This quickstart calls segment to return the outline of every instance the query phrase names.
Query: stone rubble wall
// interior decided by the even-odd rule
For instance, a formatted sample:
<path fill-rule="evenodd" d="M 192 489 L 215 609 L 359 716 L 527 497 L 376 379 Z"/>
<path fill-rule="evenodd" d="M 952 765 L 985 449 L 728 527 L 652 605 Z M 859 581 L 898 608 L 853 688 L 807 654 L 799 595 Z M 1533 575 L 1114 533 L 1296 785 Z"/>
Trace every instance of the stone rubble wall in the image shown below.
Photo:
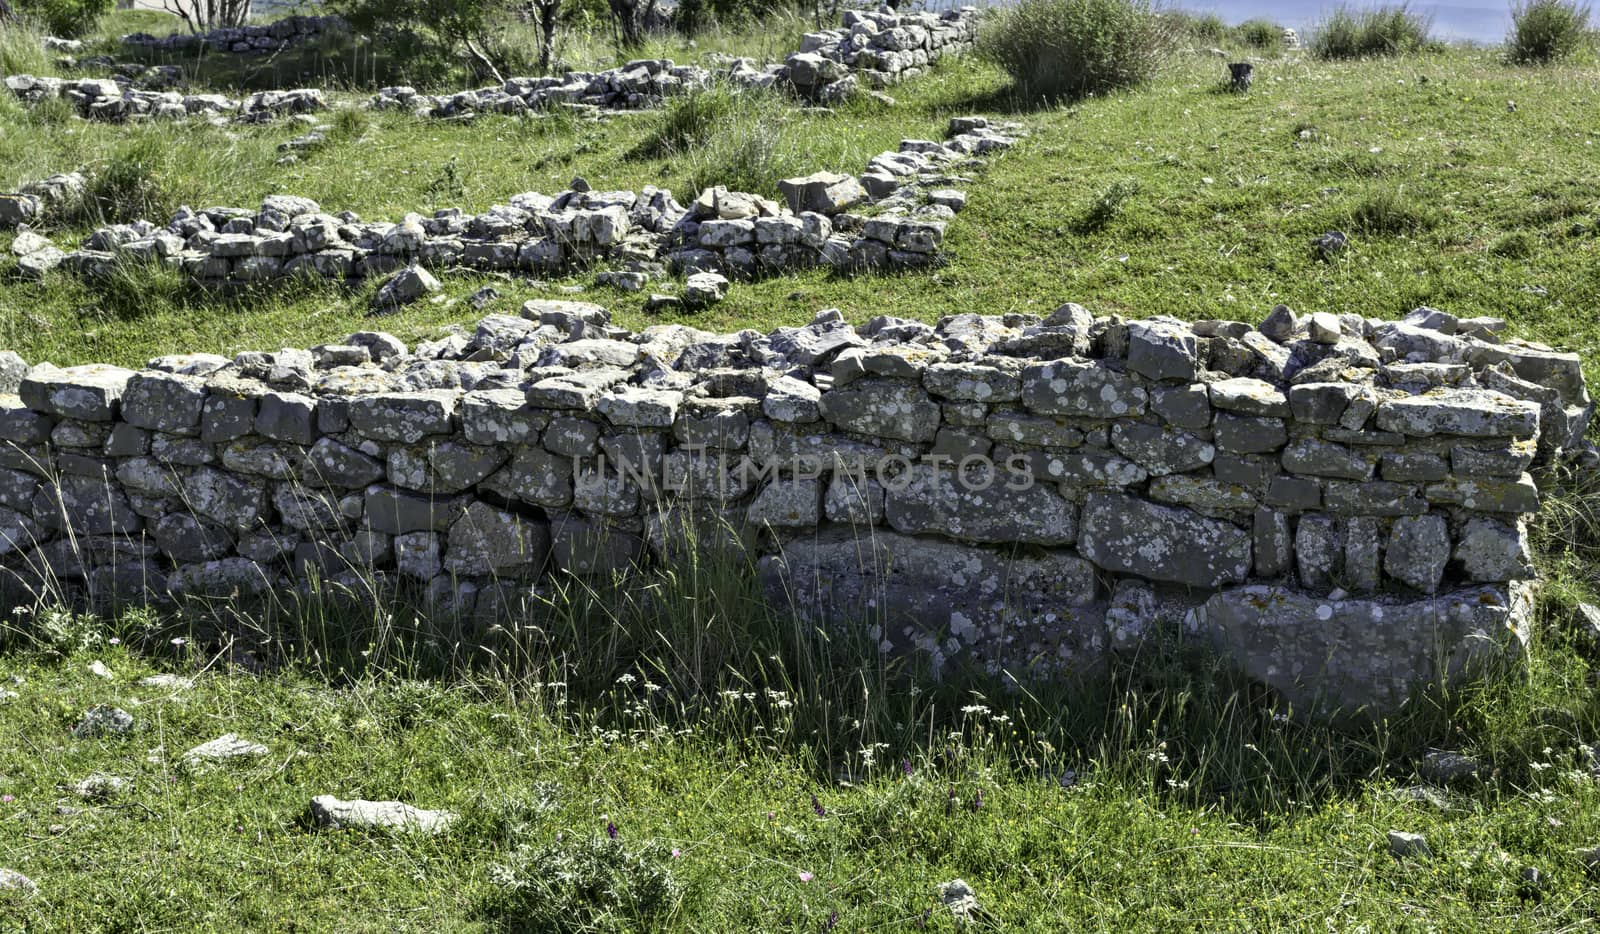
<path fill-rule="evenodd" d="M 954 314 L 935 325 L 884 316 L 855 328 L 830 310 L 803 327 L 719 335 L 676 324 L 627 333 L 595 304 L 532 300 L 518 316 L 487 316 L 474 329 L 413 347 L 377 331 L 306 350 L 160 357 L 139 371 L 96 365 L 59 368 L 0 354 L 0 397 L 0 562 L 24 585 L 63 581 L 96 597 L 234 599 L 276 592 L 315 574 L 362 592 L 373 578 L 413 581 L 441 611 L 486 623 L 516 609 L 546 573 L 601 576 L 724 546 L 748 549 L 773 600 L 827 625 L 867 624 L 885 651 L 925 652 L 938 665 L 980 665 L 1038 679 L 1094 669 L 1110 652 L 1133 651 L 1159 621 L 1175 621 L 1301 708 L 1397 706 L 1418 682 L 1453 681 L 1520 653 L 1529 621 L 1527 520 L 1541 498 L 1530 471 L 1578 451 L 1592 408 L 1577 356 L 1501 336 L 1502 323 L 1419 309 L 1401 322 L 1277 310 L 1260 325 L 1096 316 L 1071 303 L 1046 316 Z"/>
<path fill-rule="evenodd" d="M 318 38 L 326 34 L 349 32 L 349 24 L 337 15 L 319 16 L 293 15 L 267 24 L 220 28 L 197 34 L 177 33 L 161 36 L 144 33 L 127 34 L 121 38 L 121 43 L 127 47 L 195 55 L 200 51 L 255 55 L 264 55 L 283 50 Z"/>
<path fill-rule="evenodd" d="M 970 52 L 976 37 L 978 10 L 968 7 L 937 14 L 846 11 L 841 29 L 807 34 L 801 49 L 781 63 L 762 66 L 743 58 L 730 59 L 722 72 L 695 66 L 679 66 L 669 59 L 641 59 L 601 72 L 567 72 L 559 76 L 511 78 L 501 85 L 433 96 L 407 86 L 384 87 L 366 103 L 373 109 L 402 111 L 429 118 L 467 119 L 482 113 L 519 114 L 559 107 L 599 112 L 657 108 L 665 98 L 723 80 L 740 87 L 784 89 L 810 101 L 830 103 L 846 99 L 860 87 L 883 88 L 919 74 L 943 57 Z M 240 101 L 216 94 L 189 94 L 140 86 L 147 71 L 100 79 L 65 79 L 22 74 L 6 76 L 6 84 L 13 94 L 27 103 L 58 96 L 71 102 L 81 117 L 115 121 L 195 117 L 263 122 L 287 115 L 327 109 L 321 90 L 307 89 L 262 92 Z M 126 37 L 157 46 L 207 44 L 214 48 L 245 47 L 234 51 L 269 51 L 319 34 L 325 28 L 306 26 L 338 18 L 295 17 L 272 24 L 217 31 L 200 36 Z"/>
<path fill-rule="evenodd" d="M 177 91 L 146 90 L 136 87 L 126 79 L 92 78 L 67 79 L 16 74 L 5 77 L 6 87 L 22 101 L 32 104 L 48 98 L 58 97 L 69 102 L 81 118 L 117 122 L 148 119 L 204 118 L 221 124 L 231 120 L 249 123 L 263 123 L 287 116 L 320 112 L 329 109 L 322 90 L 310 88 L 262 91 L 237 100 L 220 94 L 184 94 Z"/>
<path fill-rule="evenodd" d="M 928 267 L 939 260 L 947 221 L 966 202 L 964 193 L 948 186 L 968 181 L 957 173 L 1014 144 L 1017 127 L 970 116 L 952 120 L 948 141 L 905 140 L 898 151 L 876 155 L 860 177 L 822 173 L 780 183 L 787 205 L 721 188 L 708 189 L 686 209 L 668 191 L 647 187 L 641 192 L 568 190 L 551 197 L 530 191 L 475 216 L 450 208 L 427 218 L 410 214 L 400 223 L 365 223 L 349 212 L 331 216 L 309 198 L 270 195 L 258 210 L 221 208 L 181 209 L 164 227 L 145 222 L 104 227 L 87 238 L 81 249 L 51 258 L 64 268 L 88 277 L 107 274 L 123 259 L 169 263 L 205 287 L 228 288 L 306 275 L 354 283 L 414 264 L 557 275 L 598 262 L 641 265 L 665 263 L 687 272 L 706 270 L 743 278 L 784 270 L 824 266 L 843 269 Z"/>

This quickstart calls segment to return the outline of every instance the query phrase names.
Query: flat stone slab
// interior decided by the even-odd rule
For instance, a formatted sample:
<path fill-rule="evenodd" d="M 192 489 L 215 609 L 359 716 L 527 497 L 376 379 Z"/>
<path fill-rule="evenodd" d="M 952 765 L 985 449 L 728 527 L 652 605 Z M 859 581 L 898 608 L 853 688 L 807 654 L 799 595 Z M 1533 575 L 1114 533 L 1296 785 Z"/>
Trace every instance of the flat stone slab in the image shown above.
<path fill-rule="evenodd" d="M 1275 689 L 1296 711 L 1335 716 L 1376 716 L 1395 711 L 1416 692 L 1431 685 L 1453 684 L 1523 658 L 1531 627 L 1532 588 L 1524 583 L 1466 588 L 1435 597 L 1337 599 L 1265 584 L 1236 587 L 1213 595 L 1186 618 L 1186 627 L 1208 636 L 1219 653 L 1251 677 Z"/>
<path fill-rule="evenodd" d="M 242 739 L 235 733 L 227 733 L 215 739 L 198 745 L 185 752 L 182 757 L 184 761 L 193 763 L 202 762 L 215 762 L 241 758 L 253 758 L 267 755 L 269 751 L 266 746 Z"/>
<path fill-rule="evenodd" d="M 331 795 L 318 795 L 311 800 L 310 807 L 312 818 L 318 826 L 330 829 L 357 828 L 407 830 L 433 834 L 444 831 L 460 817 L 457 813 L 443 810 L 425 810 L 397 801 L 343 800 Z"/>

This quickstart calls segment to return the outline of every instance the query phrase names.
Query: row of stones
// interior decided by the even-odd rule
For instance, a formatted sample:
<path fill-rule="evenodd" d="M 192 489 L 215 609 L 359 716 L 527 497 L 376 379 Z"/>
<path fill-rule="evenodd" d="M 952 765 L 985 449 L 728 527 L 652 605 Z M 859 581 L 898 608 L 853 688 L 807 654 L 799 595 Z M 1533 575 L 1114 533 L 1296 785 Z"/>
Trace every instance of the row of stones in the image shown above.
<path fill-rule="evenodd" d="M 52 503 L 86 535 L 133 531 L 143 513 L 256 527 L 304 526 L 285 517 L 301 489 L 319 489 L 319 515 L 384 535 L 445 531 L 480 494 L 492 505 L 576 515 L 577 528 L 611 527 L 625 560 L 636 555 L 645 521 L 665 497 L 688 493 L 720 522 L 757 525 L 783 537 L 827 521 L 857 527 L 883 521 L 902 533 L 935 533 L 967 542 L 1072 546 L 1103 569 L 1202 588 L 1297 570 L 1307 586 L 1377 587 L 1371 564 L 1385 540 L 1388 578 L 1419 590 L 1436 590 L 1452 552 L 1468 578 L 1497 580 L 1526 574 L 1525 541 L 1517 516 L 1538 505 L 1526 468 L 1537 450 L 1542 406 L 1478 387 L 1411 392 L 1396 385 L 1430 366 L 1465 383 L 1452 364 L 1382 363 L 1372 382 L 1289 385 L 1183 369 L 1159 350 L 1175 332 L 1173 322 L 1097 320 L 1071 305 L 1037 326 L 1082 330 L 1082 340 L 1120 358 L 1035 361 L 956 352 L 974 333 L 1006 323 L 964 315 L 932 327 L 880 321 L 863 336 L 835 316 L 739 344 L 676 326 L 622 340 L 597 309 L 531 302 L 525 319 L 488 319 L 452 352 L 477 364 L 412 358 L 383 335 L 355 335 L 347 344 L 225 361 L 172 360 L 167 367 L 214 370 L 209 376 L 39 365 L 19 380 L 23 396 L 2 412 L 0 439 L 16 445 L 7 467 L 39 478 L 9 496 L 15 542 L 51 528 Z M 1487 342 L 1526 366 L 1553 367 L 1546 351 Z M 1447 463 L 1466 472 L 1425 482 Z M 733 367 L 735 352 L 769 365 Z M 1376 461 L 1391 479 L 1368 482 Z M 1255 471 L 1253 487 L 1229 472 Z"/>
<path fill-rule="evenodd" d="M 209 51 L 219 51 L 240 54 L 264 54 L 290 47 L 319 37 L 325 34 L 348 32 L 349 26 L 344 19 L 336 15 L 317 16 L 294 15 L 269 23 L 220 28 L 198 33 L 173 33 L 162 37 L 144 33 L 133 33 L 122 36 L 120 42 L 126 46 L 148 49 L 190 52 L 202 47 Z"/>
<path fill-rule="evenodd" d="M 204 117 L 220 124 L 232 120 L 250 123 L 263 123 L 287 116 L 319 112 L 329 108 L 323 90 L 311 88 L 260 91 L 238 100 L 221 94 L 185 94 L 175 91 L 145 90 L 114 78 L 60 78 L 13 73 L 4 79 L 10 92 L 26 103 L 34 104 L 46 99 L 59 98 L 71 104 L 78 115 L 84 118 L 117 122 L 154 118 L 161 119 Z"/>
<path fill-rule="evenodd" d="M 667 97 L 723 80 L 737 87 L 786 89 L 810 100 L 840 101 L 854 93 L 861 82 L 881 88 L 920 73 L 941 57 L 970 50 L 976 32 L 977 10 L 966 8 L 935 14 L 844 13 L 842 30 L 806 35 L 804 47 L 783 63 L 760 67 L 746 59 L 732 59 L 723 70 L 678 65 L 668 59 L 642 59 L 600 72 L 567 72 L 560 76 L 514 77 L 496 86 L 434 96 L 407 86 L 384 87 L 366 103 L 372 109 L 404 111 L 427 117 L 457 119 L 483 113 L 522 114 L 558 106 L 614 111 L 656 107 Z M 254 123 L 327 109 L 322 91 L 310 88 L 264 91 L 238 101 L 219 94 L 189 94 L 142 87 L 129 76 L 71 79 L 15 74 L 6 77 L 7 88 L 28 104 L 53 97 L 67 100 L 83 118 L 116 121 L 204 117 L 220 123 L 232 118 Z M 318 32 L 302 32 L 301 24 L 320 24 L 322 18 L 295 17 L 269 26 L 243 27 L 256 33 L 242 37 L 237 29 L 196 36 L 141 37 L 164 48 L 175 41 L 225 47 L 230 44 L 265 50 L 272 43 L 300 41 Z"/>
<path fill-rule="evenodd" d="M 169 263 L 203 286 L 227 286 L 303 275 L 347 281 L 391 272 L 408 264 L 559 274 L 603 260 L 624 265 L 634 274 L 616 279 L 617 284 L 642 289 L 653 265 L 665 263 L 687 272 L 716 271 L 741 277 L 826 264 L 839 269 L 927 267 L 939 260 L 946 222 L 966 201 L 960 190 L 931 187 L 963 180 L 947 172 L 1012 145 L 1011 127 L 992 128 L 983 117 L 953 119 L 948 142 L 905 140 L 898 152 L 879 154 L 860 177 L 822 173 L 779 183 L 788 205 L 720 188 L 708 189 L 687 209 L 663 190 L 595 192 L 582 183 L 553 197 L 529 192 L 476 216 L 449 209 L 427 218 L 409 214 L 400 224 L 362 223 L 354 214 L 329 215 L 310 199 L 270 195 L 259 209 L 181 209 L 163 228 L 147 222 L 106 226 L 90 236 L 81 250 L 69 253 L 31 239 L 20 262 L 25 272 L 37 277 L 60 265 L 88 278 L 112 273 L 122 259 Z M 875 214 L 852 213 L 852 209 L 870 207 Z"/>

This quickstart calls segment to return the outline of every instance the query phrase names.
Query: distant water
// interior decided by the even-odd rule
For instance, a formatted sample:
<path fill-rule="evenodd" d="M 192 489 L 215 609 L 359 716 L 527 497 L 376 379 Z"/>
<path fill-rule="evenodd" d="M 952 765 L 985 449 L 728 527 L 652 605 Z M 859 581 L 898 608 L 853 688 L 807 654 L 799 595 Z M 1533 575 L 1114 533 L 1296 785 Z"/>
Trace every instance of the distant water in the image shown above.
<path fill-rule="evenodd" d="M 1474 1 L 1454 3 L 1410 3 L 1412 10 L 1432 17 L 1432 36 L 1454 43 L 1499 44 L 1510 27 L 1510 2 Z M 1297 0 L 1274 2 L 1270 0 L 1182 0 L 1176 6 L 1196 12 L 1214 12 L 1231 24 L 1255 17 L 1267 18 L 1300 31 L 1303 37 L 1308 29 L 1340 3 Z M 1361 3 L 1351 3 L 1352 7 L 1361 7 Z"/>
<path fill-rule="evenodd" d="M 1448 42 L 1493 45 L 1502 42 L 1510 25 L 1511 0 L 1459 0 L 1455 3 L 1411 2 L 1410 9 L 1432 17 L 1432 36 Z M 1298 30 L 1304 39 L 1311 26 L 1341 3 L 1336 0 L 1173 0 L 1171 5 L 1193 12 L 1214 12 L 1232 25 L 1256 17 L 1266 18 Z M 970 4 L 978 6 L 1006 5 L 1007 0 L 925 0 L 920 6 L 930 9 L 942 9 Z M 1357 8 L 1382 4 L 1369 0 L 1353 0 L 1348 5 Z M 1383 0 L 1383 4 L 1393 3 L 1399 0 Z"/>

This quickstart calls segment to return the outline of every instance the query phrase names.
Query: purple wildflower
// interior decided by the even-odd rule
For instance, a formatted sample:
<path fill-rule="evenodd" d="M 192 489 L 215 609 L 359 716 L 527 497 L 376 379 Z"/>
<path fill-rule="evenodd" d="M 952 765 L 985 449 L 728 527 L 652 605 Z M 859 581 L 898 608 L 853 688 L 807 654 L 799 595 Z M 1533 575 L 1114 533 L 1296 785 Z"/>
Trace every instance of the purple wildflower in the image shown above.
<path fill-rule="evenodd" d="M 975 794 L 972 804 L 972 810 L 975 811 L 981 810 L 983 806 L 983 796 L 980 788 Z"/>
<path fill-rule="evenodd" d="M 0 795 L 0 803 L 4 803 L 8 804 L 13 802 L 15 799 L 13 795 L 9 794 Z"/>
<path fill-rule="evenodd" d="M 671 851 L 671 858 L 676 859 L 681 858 L 682 854 L 681 850 L 675 846 Z"/>
<path fill-rule="evenodd" d="M 911 761 L 908 757 L 902 760 L 901 766 L 903 774 L 908 777 L 913 774 L 913 769 Z"/>
<path fill-rule="evenodd" d="M 797 875 L 800 882 L 805 883 L 811 882 L 814 878 L 813 873 L 804 870 L 800 870 Z"/>
<path fill-rule="evenodd" d="M 830 931 L 834 929 L 838 922 L 839 914 L 836 908 L 830 914 L 823 928 L 826 931 Z"/>
<path fill-rule="evenodd" d="M 608 822 L 606 828 L 606 832 L 609 838 L 613 840 L 617 839 L 618 831 L 614 822 Z"/>
<path fill-rule="evenodd" d="M 815 813 L 819 817 L 825 817 L 827 814 L 827 810 L 820 802 L 816 794 L 811 794 L 811 805 Z"/>

